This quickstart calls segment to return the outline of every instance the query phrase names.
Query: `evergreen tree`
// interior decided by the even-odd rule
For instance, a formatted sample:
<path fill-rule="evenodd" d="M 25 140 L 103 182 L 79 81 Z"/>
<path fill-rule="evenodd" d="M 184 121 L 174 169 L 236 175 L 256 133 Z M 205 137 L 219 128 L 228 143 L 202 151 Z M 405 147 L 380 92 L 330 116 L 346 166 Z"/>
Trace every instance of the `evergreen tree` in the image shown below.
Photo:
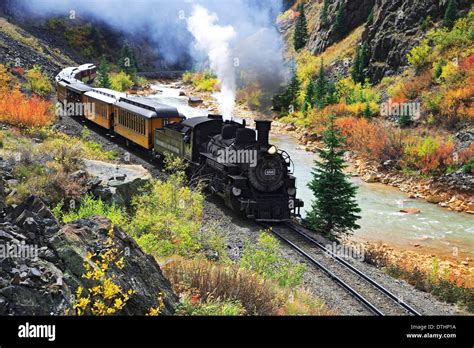
<path fill-rule="evenodd" d="M 283 110 L 287 111 L 291 113 L 297 109 L 297 98 L 300 88 L 301 84 L 295 72 L 294 73 L 292 79 L 290 83 L 287 87 L 283 93 L 274 96 L 272 100 L 274 110 L 284 111 Z"/>
<path fill-rule="evenodd" d="M 315 84 L 313 80 L 311 79 L 308 84 L 306 88 L 305 95 L 304 104 L 302 108 L 302 110 L 303 112 L 313 107 L 314 101 Z"/>
<path fill-rule="evenodd" d="M 125 40 L 122 48 L 119 60 L 118 65 L 122 71 L 123 71 L 128 75 L 132 77 L 132 79 L 135 79 L 137 71 L 137 67 L 136 60 L 133 48 L 131 46 L 128 40 Z"/>
<path fill-rule="evenodd" d="M 364 110 L 364 114 L 363 112 L 365 118 L 367 119 L 371 119 L 372 117 L 372 111 L 371 111 L 369 103 L 366 103 Z"/>
<path fill-rule="evenodd" d="M 312 191 L 315 198 L 306 219 L 309 226 L 322 233 L 326 234 L 329 238 L 334 239 L 342 234 L 348 233 L 361 227 L 355 222 L 361 217 L 357 215 L 361 211 L 355 200 L 356 188 L 343 171 L 346 166 L 343 159 L 344 151 L 340 149 L 344 142 L 344 138 L 340 136 L 339 132 L 334 124 L 334 117 L 332 116 L 328 127 L 323 136 L 325 149 L 318 149 L 320 161 L 315 161 L 315 167 L 312 173 L 314 179 L 307 185 Z"/>
<path fill-rule="evenodd" d="M 374 7 L 373 7 L 370 12 L 368 16 L 366 21 L 366 25 L 369 26 L 373 24 L 374 14 Z"/>
<path fill-rule="evenodd" d="M 109 88 L 111 87 L 111 83 L 109 73 L 109 66 L 104 56 L 102 56 L 99 67 L 98 72 L 98 83 L 99 87 L 105 88 Z"/>
<path fill-rule="evenodd" d="M 327 99 L 327 81 L 324 68 L 323 60 L 321 60 L 319 71 L 314 89 L 314 96 L 316 104 L 317 105 L 319 109 L 321 109 L 326 105 Z"/>
<path fill-rule="evenodd" d="M 344 20 L 345 14 L 345 7 L 346 5 L 344 0 L 341 0 L 341 3 L 337 12 L 335 20 L 333 27 L 333 31 L 340 37 L 344 36 L 344 35 L 346 31 Z"/>
<path fill-rule="evenodd" d="M 457 17 L 457 4 L 456 0 L 449 0 L 445 13 L 443 21 L 443 25 L 448 28 L 450 29 L 453 27 Z"/>
<path fill-rule="evenodd" d="M 411 125 L 412 121 L 411 117 L 409 113 L 409 112 L 402 111 L 398 120 L 400 127 L 407 127 Z"/>
<path fill-rule="evenodd" d="M 324 0 L 323 7 L 321 13 L 320 20 L 322 24 L 322 26 L 326 26 L 328 22 L 328 12 L 329 0 Z"/>
<path fill-rule="evenodd" d="M 307 22 L 304 10 L 304 4 L 302 1 L 299 6 L 299 15 L 296 22 L 294 34 L 293 39 L 294 48 L 298 51 L 306 45 L 308 38 L 308 33 Z"/>
<path fill-rule="evenodd" d="M 356 82 L 364 83 L 365 80 L 364 71 L 367 61 L 367 56 L 368 46 L 366 42 L 364 42 L 358 49 L 355 55 L 355 56 L 352 67 L 351 73 L 352 79 Z"/>

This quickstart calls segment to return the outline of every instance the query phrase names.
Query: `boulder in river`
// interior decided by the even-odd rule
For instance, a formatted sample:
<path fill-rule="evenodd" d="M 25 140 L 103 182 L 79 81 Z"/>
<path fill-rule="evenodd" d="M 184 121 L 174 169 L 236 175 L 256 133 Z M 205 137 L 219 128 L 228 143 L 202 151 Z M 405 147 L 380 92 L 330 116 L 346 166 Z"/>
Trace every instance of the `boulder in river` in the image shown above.
<path fill-rule="evenodd" d="M 188 100 L 188 104 L 191 106 L 197 106 L 203 103 L 203 99 L 194 96 L 190 96 Z"/>
<path fill-rule="evenodd" d="M 417 214 L 421 213 L 421 210 L 416 208 L 402 208 L 404 209 L 400 209 L 400 212 L 408 214 Z"/>

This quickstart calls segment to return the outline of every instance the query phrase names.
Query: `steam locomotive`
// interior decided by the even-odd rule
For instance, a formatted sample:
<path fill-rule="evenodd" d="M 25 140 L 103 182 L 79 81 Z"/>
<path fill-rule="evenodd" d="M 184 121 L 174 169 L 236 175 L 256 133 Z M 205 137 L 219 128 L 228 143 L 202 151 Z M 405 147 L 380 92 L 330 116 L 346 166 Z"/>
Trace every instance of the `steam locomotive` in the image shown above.
<path fill-rule="evenodd" d="M 176 108 L 159 103 L 149 98 L 141 97 L 134 97 L 108 89 L 91 87 L 82 81 L 88 81 L 95 76 L 95 65 L 84 65 L 79 68 L 65 68 L 56 78 L 56 87 L 58 99 L 65 109 L 71 103 L 79 103 L 86 106 L 76 116 L 82 116 L 117 136 L 121 137 L 147 151 L 151 156 L 160 157 L 171 155 L 182 158 L 189 163 L 193 173 L 206 180 L 211 191 L 222 197 L 225 203 L 229 208 L 243 213 L 249 218 L 261 221 L 284 221 L 299 216 L 303 202 L 296 197 L 296 180 L 291 171 L 292 162 L 288 153 L 268 143 L 271 121 L 256 121 L 256 129 L 248 128 L 246 124 L 224 119 L 221 115 L 210 115 L 186 119 Z"/>

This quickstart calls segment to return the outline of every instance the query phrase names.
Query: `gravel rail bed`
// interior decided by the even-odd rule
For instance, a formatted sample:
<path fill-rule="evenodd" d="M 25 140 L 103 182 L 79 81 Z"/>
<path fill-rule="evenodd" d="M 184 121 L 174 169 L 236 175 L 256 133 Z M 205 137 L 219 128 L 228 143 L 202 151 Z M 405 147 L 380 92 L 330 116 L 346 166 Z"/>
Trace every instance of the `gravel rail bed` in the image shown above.
<path fill-rule="evenodd" d="M 225 207 L 220 199 L 212 195 L 206 198 L 204 209 L 204 219 L 206 227 L 212 228 L 224 236 L 227 242 L 227 253 L 232 260 L 238 261 L 246 241 L 255 241 L 263 228 L 256 223 L 246 219 Z M 352 259 L 347 259 L 350 263 L 403 300 L 419 310 L 424 315 L 451 315 L 464 314 L 455 306 L 440 302 L 431 295 L 416 289 L 404 281 L 393 278 L 371 265 Z M 373 314 L 322 272 L 312 267 L 308 267 L 303 279 L 303 286 L 309 291 L 319 298 L 337 315 L 371 315 Z M 101 145 L 107 151 L 115 151 L 118 155 L 116 162 L 127 164 L 138 164 L 149 170 L 152 176 L 156 178 L 162 178 L 167 177 L 156 165 L 138 155 L 123 145 L 117 144 L 113 138 L 109 138 L 97 133 L 95 127 L 87 127 L 92 130 L 90 138 Z M 57 129 L 67 134 L 80 137 L 85 123 L 80 120 L 69 117 L 63 117 L 57 125 Z M 305 259 L 288 245 L 282 244 L 285 256 L 295 262 L 306 263 Z M 326 246 L 332 243 L 318 235 L 312 236 Z"/>
<path fill-rule="evenodd" d="M 283 225 L 281 226 L 273 226 L 272 229 L 282 237 L 287 240 L 293 243 L 307 253 L 314 259 L 348 285 L 372 304 L 385 315 L 405 315 L 409 313 L 403 308 L 369 282 L 342 265 L 336 260 L 328 255 L 314 244 L 301 236 L 296 234 L 290 229 Z M 353 295 L 348 292 L 349 297 Z M 360 304 L 365 307 L 362 303 Z"/>

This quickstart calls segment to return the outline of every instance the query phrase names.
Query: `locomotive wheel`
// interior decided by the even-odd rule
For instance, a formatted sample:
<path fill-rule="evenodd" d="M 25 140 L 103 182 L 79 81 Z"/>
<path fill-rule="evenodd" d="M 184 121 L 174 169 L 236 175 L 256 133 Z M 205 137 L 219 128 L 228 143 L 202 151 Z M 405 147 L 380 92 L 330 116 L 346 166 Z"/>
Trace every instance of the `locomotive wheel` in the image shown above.
<path fill-rule="evenodd" d="M 260 191 L 265 192 L 272 192 L 278 190 L 283 184 L 284 177 L 287 171 L 287 169 L 285 165 L 279 156 L 264 155 L 260 158 L 259 158 L 257 166 L 253 167 L 249 167 L 248 176 L 249 180 L 253 187 Z"/>

